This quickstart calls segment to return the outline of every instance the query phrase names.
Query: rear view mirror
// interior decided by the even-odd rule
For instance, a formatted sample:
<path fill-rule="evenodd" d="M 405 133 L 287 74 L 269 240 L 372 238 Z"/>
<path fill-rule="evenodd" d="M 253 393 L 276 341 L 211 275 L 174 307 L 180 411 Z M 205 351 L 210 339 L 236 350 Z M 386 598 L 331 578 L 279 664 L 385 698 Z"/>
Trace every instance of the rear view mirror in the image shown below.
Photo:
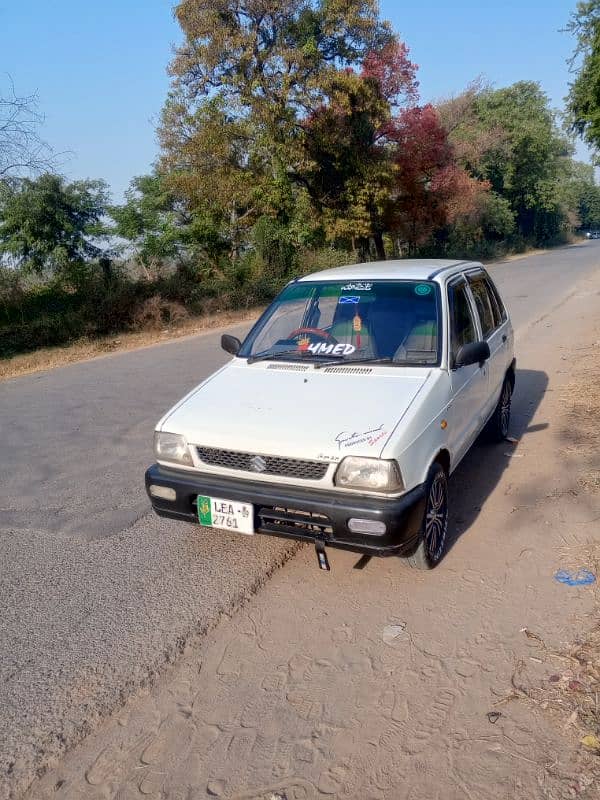
<path fill-rule="evenodd" d="M 461 346 L 458 350 L 453 368 L 457 368 L 477 363 L 481 365 L 490 358 L 490 351 L 488 343 L 484 341 L 478 341 Z"/>
<path fill-rule="evenodd" d="M 241 342 L 238 338 L 228 334 L 223 334 L 221 338 L 221 345 L 222 349 L 231 354 L 235 356 L 237 355 L 239 351 L 241 346 Z"/>

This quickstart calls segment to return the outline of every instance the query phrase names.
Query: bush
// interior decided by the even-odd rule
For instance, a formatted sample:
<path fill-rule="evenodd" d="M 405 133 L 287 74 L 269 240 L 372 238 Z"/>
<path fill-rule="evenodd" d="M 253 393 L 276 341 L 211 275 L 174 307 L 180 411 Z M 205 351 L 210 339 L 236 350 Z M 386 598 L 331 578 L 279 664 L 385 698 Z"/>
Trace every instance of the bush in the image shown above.
<path fill-rule="evenodd" d="M 131 327 L 135 330 L 154 330 L 164 328 L 165 325 L 176 325 L 189 317 L 188 312 L 181 303 L 165 300 L 158 295 L 153 295 L 138 306 L 132 315 L 132 322 Z"/>
<path fill-rule="evenodd" d="M 91 264 L 84 280 L 75 287 L 66 287 L 56 280 L 27 287 L 17 271 L 0 270 L 0 358 L 46 346 L 64 345 L 78 338 L 108 335 L 128 330 L 160 329 L 167 325 L 178 325 L 191 314 L 203 314 L 251 307 L 267 303 L 295 276 L 355 261 L 350 253 L 328 247 L 315 250 L 294 249 L 282 234 L 283 228 L 276 222 L 263 220 L 256 230 L 257 248 L 247 249 L 234 264 L 226 257 L 182 262 L 168 274 L 164 274 L 154 280 L 134 280 L 113 264 L 109 272 Z"/>

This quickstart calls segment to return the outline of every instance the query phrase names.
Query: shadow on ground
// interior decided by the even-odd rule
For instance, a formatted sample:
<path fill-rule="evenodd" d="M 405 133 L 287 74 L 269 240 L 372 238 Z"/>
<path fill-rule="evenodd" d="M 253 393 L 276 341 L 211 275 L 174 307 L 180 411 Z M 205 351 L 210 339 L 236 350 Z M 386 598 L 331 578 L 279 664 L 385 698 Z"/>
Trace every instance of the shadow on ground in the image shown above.
<path fill-rule="evenodd" d="M 451 514 L 447 553 L 461 537 L 469 530 L 476 520 L 487 499 L 493 492 L 510 463 L 511 456 L 518 451 L 511 442 L 491 443 L 482 434 L 460 464 L 450 480 L 450 502 Z M 539 406 L 548 386 L 548 375 L 541 371 L 517 369 L 511 417 L 510 435 L 522 441 L 543 431 L 548 427 L 548 423 L 543 421 L 532 426 L 531 421 Z"/>

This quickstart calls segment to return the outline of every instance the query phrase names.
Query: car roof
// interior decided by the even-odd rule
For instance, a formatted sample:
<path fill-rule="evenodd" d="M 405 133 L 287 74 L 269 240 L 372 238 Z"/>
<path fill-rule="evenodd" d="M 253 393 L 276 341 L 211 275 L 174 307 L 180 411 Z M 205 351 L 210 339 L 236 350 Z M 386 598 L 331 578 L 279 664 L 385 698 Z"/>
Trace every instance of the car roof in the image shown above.
<path fill-rule="evenodd" d="M 338 267 L 302 276 L 298 281 L 355 280 L 384 280 L 389 279 L 427 280 L 471 268 L 483 266 L 478 262 L 442 259 L 397 259 L 362 263 Z"/>

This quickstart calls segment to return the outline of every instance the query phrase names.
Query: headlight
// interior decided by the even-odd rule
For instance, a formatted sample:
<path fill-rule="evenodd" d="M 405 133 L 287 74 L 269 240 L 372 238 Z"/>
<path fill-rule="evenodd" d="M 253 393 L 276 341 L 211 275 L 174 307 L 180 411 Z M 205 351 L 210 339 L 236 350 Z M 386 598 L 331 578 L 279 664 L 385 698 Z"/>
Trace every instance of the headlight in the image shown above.
<path fill-rule="evenodd" d="M 154 437 L 154 451 L 156 460 L 176 463 L 193 466 L 193 462 L 186 439 L 183 435 L 156 431 Z"/>
<path fill-rule="evenodd" d="M 334 480 L 336 485 L 347 488 L 364 489 L 373 491 L 398 492 L 403 490 L 404 486 L 398 465 L 396 461 L 362 457 L 348 456 L 343 459 L 336 472 Z"/>

